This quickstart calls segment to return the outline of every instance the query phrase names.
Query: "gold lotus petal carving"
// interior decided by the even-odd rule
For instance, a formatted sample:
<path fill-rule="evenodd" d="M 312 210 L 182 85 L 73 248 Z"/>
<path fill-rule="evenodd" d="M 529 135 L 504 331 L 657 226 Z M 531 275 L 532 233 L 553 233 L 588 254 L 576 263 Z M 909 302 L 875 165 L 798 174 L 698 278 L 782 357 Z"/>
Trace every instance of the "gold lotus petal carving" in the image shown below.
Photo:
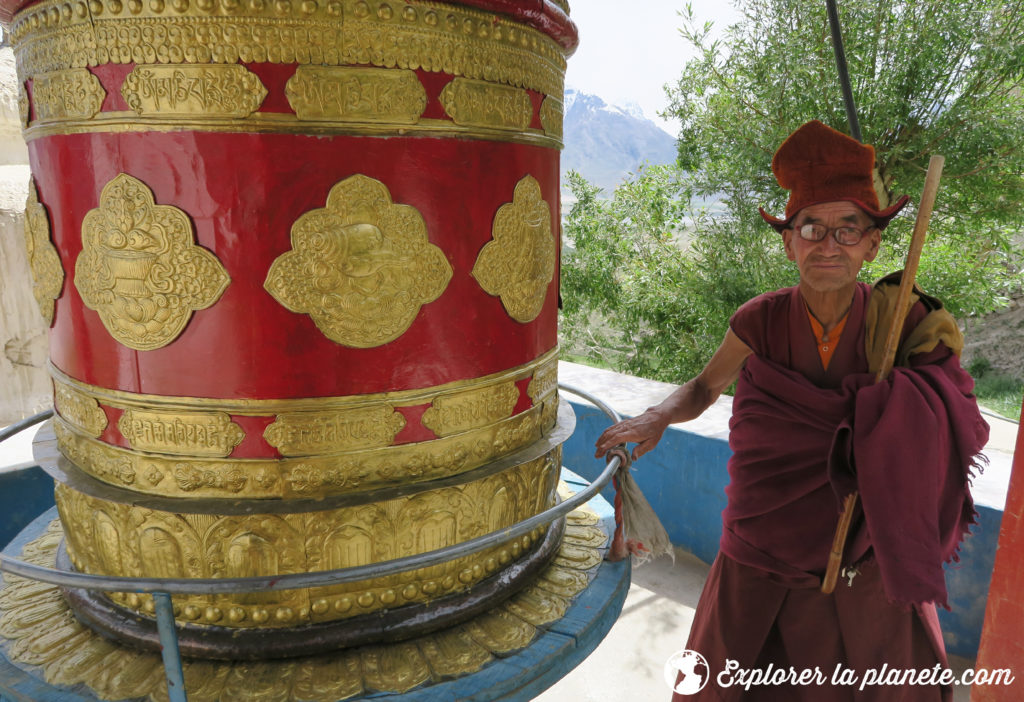
<path fill-rule="evenodd" d="M 54 398 L 55 408 L 60 417 L 69 422 L 90 437 L 99 437 L 108 425 L 108 419 L 106 414 L 100 407 L 96 400 L 73 389 L 69 386 L 54 382 Z"/>
<path fill-rule="evenodd" d="M 36 121 L 44 122 L 48 121 L 91 118 L 99 112 L 106 95 L 98 78 L 85 68 L 72 68 L 70 69 L 38 74 L 32 79 L 32 94 Z"/>
<path fill-rule="evenodd" d="M 136 14 L 123 13 L 122 0 L 95 0 L 88 5 L 82 0 L 68 6 L 65 0 L 45 0 L 18 13 L 10 29 L 20 75 L 102 64 L 269 63 L 334 66 L 350 64 L 418 69 L 498 82 L 552 94 L 561 94 L 566 62 L 561 47 L 544 33 L 490 13 L 454 5 L 416 7 L 384 1 L 373 13 L 363 0 L 334 0 L 322 3 L 248 2 L 227 12 L 210 12 L 199 3 L 165 1 L 141 3 Z M 405 17 L 408 6 L 415 16 Z"/>
<path fill-rule="evenodd" d="M 545 97 L 541 105 L 540 112 L 540 118 L 542 126 L 546 134 L 553 136 L 559 139 L 563 137 L 563 112 L 564 108 L 561 100 L 549 95 Z"/>
<path fill-rule="evenodd" d="M 66 605 L 57 586 L 6 575 L 0 587 L 0 635 L 8 640 L 8 657 L 16 663 L 40 666 L 47 682 L 58 675 L 70 685 L 84 684 L 103 699 L 143 698 L 166 699 L 166 687 L 159 655 L 134 652 L 109 643 L 80 623 Z M 258 663 L 184 660 L 185 686 L 190 699 L 198 702 L 231 699 L 269 699 L 265 682 L 268 676 L 282 681 L 272 693 L 310 702 L 333 702 L 360 694 L 365 690 L 361 651 L 354 650 L 292 661 L 263 661 Z M 468 637 L 492 656 L 504 656 L 530 645 L 538 629 L 499 607 L 446 631 L 412 640 L 434 673 L 451 661 L 438 661 L 433 645 L 443 654 L 462 651 Z M 53 568 L 57 549 L 65 533 L 56 519 L 42 536 L 26 545 L 20 556 L 27 562 Z M 385 658 L 377 654 L 373 662 L 376 672 L 373 683 L 384 692 L 396 692 L 406 684 L 405 667 L 392 674 L 379 664 Z M 23 623 L 22 606 L 42 602 L 51 603 L 50 616 L 43 625 Z M 80 665 L 69 671 L 63 664 L 73 652 L 87 650 L 80 660 L 94 661 L 92 668 Z M 540 576 L 541 587 L 551 580 L 558 567 L 551 567 Z M 451 647 L 436 643 L 440 638 L 456 637 Z M 468 669 L 473 665 L 471 655 L 457 659 Z M 267 672 L 258 676 L 257 669 Z"/>
<path fill-rule="evenodd" d="M 504 608 L 496 608 L 472 620 L 465 625 L 466 631 L 479 643 L 491 651 L 499 655 L 510 653 L 528 646 L 537 633 L 537 629 L 531 624 L 517 617 Z"/>
<path fill-rule="evenodd" d="M 200 116 L 224 118 L 245 118 L 259 108 L 267 94 L 267 90 L 258 77 L 242 65 L 154 65 L 137 65 L 125 79 L 121 91 L 126 103 L 140 116 Z"/>
<path fill-rule="evenodd" d="M 49 325 L 53 324 L 55 302 L 62 292 L 65 275 L 58 253 L 51 239 L 51 230 L 47 209 L 39 202 L 35 179 L 30 180 L 25 215 L 25 241 L 29 265 L 33 283 L 33 295 L 42 315 Z"/>
<path fill-rule="evenodd" d="M 567 525 L 564 540 L 568 543 L 579 546 L 586 546 L 594 548 L 598 548 L 603 547 L 607 540 L 607 536 L 603 530 L 597 526 Z"/>
<path fill-rule="evenodd" d="M 225 413 L 208 412 L 172 413 L 129 409 L 124 412 L 118 423 L 118 427 L 133 449 L 158 453 L 187 456 L 227 457 L 245 437 L 244 430 Z"/>
<path fill-rule="evenodd" d="M 536 586 L 542 588 L 562 597 L 571 599 L 584 590 L 590 584 L 586 573 L 576 570 L 555 566 L 551 566 L 537 579 Z"/>
<path fill-rule="evenodd" d="M 373 407 L 335 411 L 290 413 L 278 415 L 275 421 L 263 432 L 267 442 L 285 456 L 301 456 L 385 447 L 392 444 L 395 437 L 406 425 L 405 417 L 388 404 Z"/>
<path fill-rule="evenodd" d="M 152 191 L 140 180 L 123 173 L 109 182 L 101 191 L 99 207 L 88 212 L 82 223 L 83 249 L 76 263 L 75 284 L 86 306 L 96 311 L 110 334 L 123 345 L 136 350 L 150 350 L 166 346 L 180 334 L 195 311 L 207 308 L 218 300 L 230 282 L 227 272 L 213 254 L 195 244 L 191 221 L 181 209 L 167 205 L 156 205 Z"/>
<path fill-rule="evenodd" d="M 499 297 L 509 316 L 521 323 L 532 322 L 540 313 L 555 271 L 556 246 L 551 230 L 551 213 L 549 204 L 543 199 L 538 181 L 529 175 L 518 181 L 514 191 L 513 202 L 502 205 L 496 213 L 492 229 L 492 240 L 483 247 L 473 268 L 472 275 L 487 293 Z"/>
<path fill-rule="evenodd" d="M 555 593 L 532 585 L 515 595 L 505 603 L 504 607 L 514 615 L 537 627 L 541 627 L 551 623 L 563 617 L 570 604 L 570 600 Z"/>
<path fill-rule="evenodd" d="M 511 416 L 519 396 L 519 390 L 512 381 L 505 383 L 457 393 L 442 395 L 433 400 L 431 408 L 424 413 L 421 422 L 438 436 L 443 437 L 488 425 Z"/>
<path fill-rule="evenodd" d="M 600 564 L 601 560 L 600 554 L 594 549 L 565 542 L 564 541 L 553 563 L 565 567 L 580 570 L 588 570 L 595 567 Z"/>
<path fill-rule="evenodd" d="M 528 94 L 522 89 L 476 80 L 461 78 L 455 78 L 441 91 L 440 100 L 447 114 L 459 125 L 511 130 L 524 130 L 529 126 L 533 113 L 533 106 Z"/>
<path fill-rule="evenodd" d="M 391 560 L 461 542 L 508 527 L 553 505 L 553 495 L 542 487 L 556 478 L 559 450 L 551 461 L 546 456 L 474 481 L 374 503 L 307 513 L 229 516 L 179 514 L 107 501 L 58 484 L 55 494 L 71 562 L 82 572 L 141 577 L 190 578 L 226 578 L 329 570 Z M 342 619 L 382 609 L 423 602 L 465 589 L 487 577 L 544 539 L 543 528 L 522 537 L 442 564 L 392 576 L 326 587 L 246 595 L 175 596 L 176 616 L 182 621 L 239 628 L 289 626 Z M 150 596 L 133 593 L 109 593 L 110 598 L 128 609 L 153 613 Z M 21 613 L 23 620 L 44 618 L 28 608 Z"/>
<path fill-rule="evenodd" d="M 434 674 L 440 678 L 452 678 L 478 671 L 486 664 L 494 659 L 490 652 L 478 643 L 463 628 L 453 628 L 423 637 L 418 641 L 420 649 Z"/>
<path fill-rule="evenodd" d="M 406 69 L 389 69 L 322 66 L 299 66 L 294 75 L 288 82 L 285 90 L 289 103 L 300 120 L 327 120 L 382 123 L 415 124 L 426 107 L 427 101 L 426 92 L 414 71 Z"/>
<path fill-rule="evenodd" d="M 384 646 L 367 646 L 360 650 L 364 677 L 367 687 L 376 690 L 392 690 L 402 693 L 430 680 L 430 670 L 422 654 L 414 643 L 405 642 Z"/>
<path fill-rule="evenodd" d="M 263 287 L 289 311 L 309 315 L 323 334 L 336 343 L 355 348 L 373 348 L 397 339 L 411 326 L 422 306 L 437 299 L 446 288 L 454 272 L 442 250 L 428 241 L 425 222 L 419 212 L 409 205 L 393 204 L 387 185 L 363 175 L 353 175 L 332 187 L 325 207 L 305 213 L 294 223 L 291 233 L 292 249 L 278 257 L 271 266 Z"/>

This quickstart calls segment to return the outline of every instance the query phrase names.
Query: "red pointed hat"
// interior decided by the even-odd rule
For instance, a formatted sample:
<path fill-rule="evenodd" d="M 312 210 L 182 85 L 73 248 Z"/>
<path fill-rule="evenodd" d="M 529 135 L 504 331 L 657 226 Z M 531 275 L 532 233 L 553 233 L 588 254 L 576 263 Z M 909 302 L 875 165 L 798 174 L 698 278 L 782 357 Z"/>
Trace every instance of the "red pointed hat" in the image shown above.
<path fill-rule="evenodd" d="M 814 119 L 803 125 L 790 135 L 777 150 L 772 161 L 772 170 L 780 186 L 791 192 L 783 220 L 772 216 L 759 207 L 762 217 L 778 231 L 785 229 L 796 214 L 805 207 L 827 202 L 846 201 L 854 203 L 874 220 L 878 228 L 884 229 L 892 218 L 905 206 L 910 197 L 904 195 L 888 208 L 881 211 L 873 181 L 874 149 Z"/>

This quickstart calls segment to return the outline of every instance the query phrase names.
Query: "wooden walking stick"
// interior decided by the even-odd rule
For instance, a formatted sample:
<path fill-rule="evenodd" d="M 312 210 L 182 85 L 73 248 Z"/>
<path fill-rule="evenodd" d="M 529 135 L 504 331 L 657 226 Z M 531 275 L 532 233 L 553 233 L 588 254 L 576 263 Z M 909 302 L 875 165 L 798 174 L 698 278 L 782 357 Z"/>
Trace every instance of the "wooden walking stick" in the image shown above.
<path fill-rule="evenodd" d="M 911 241 L 907 255 L 893 314 L 886 338 L 882 363 L 876 374 L 875 383 L 883 382 L 892 370 L 905 319 L 910 309 L 910 300 L 944 162 L 944 156 L 934 155 L 930 160 Z M 842 560 L 843 552 L 858 498 L 858 492 L 854 491 L 846 497 L 836 530 L 821 591 L 826 595 L 834 591 Z"/>

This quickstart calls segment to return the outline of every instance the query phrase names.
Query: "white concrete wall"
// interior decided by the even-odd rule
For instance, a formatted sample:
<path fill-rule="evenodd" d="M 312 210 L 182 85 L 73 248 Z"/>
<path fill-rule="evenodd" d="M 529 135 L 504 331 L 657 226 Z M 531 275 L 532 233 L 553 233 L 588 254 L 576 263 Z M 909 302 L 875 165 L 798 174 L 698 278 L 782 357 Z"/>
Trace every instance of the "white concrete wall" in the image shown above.
<path fill-rule="evenodd" d="M 32 294 L 32 282 L 28 267 L 24 235 L 24 212 L 30 174 L 27 149 L 22 138 L 18 105 L 18 81 L 15 74 L 13 51 L 7 47 L 0 49 L 0 427 L 45 408 L 51 405 L 51 388 L 45 368 L 48 353 L 47 328 Z"/>

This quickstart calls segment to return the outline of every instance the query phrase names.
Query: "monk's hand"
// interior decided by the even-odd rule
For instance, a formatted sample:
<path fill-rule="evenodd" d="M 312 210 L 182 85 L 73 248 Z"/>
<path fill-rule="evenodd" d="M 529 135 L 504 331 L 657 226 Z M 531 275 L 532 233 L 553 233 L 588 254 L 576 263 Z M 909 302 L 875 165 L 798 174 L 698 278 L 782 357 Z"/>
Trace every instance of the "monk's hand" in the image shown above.
<path fill-rule="evenodd" d="M 595 445 L 596 449 L 595 457 L 600 458 L 604 456 L 615 446 L 629 442 L 636 444 L 631 454 L 634 461 L 654 448 L 660 440 L 669 423 L 669 419 L 664 412 L 656 407 L 652 407 L 637 417 L 622 421 L 606 429 L 598 439 Z"/>

